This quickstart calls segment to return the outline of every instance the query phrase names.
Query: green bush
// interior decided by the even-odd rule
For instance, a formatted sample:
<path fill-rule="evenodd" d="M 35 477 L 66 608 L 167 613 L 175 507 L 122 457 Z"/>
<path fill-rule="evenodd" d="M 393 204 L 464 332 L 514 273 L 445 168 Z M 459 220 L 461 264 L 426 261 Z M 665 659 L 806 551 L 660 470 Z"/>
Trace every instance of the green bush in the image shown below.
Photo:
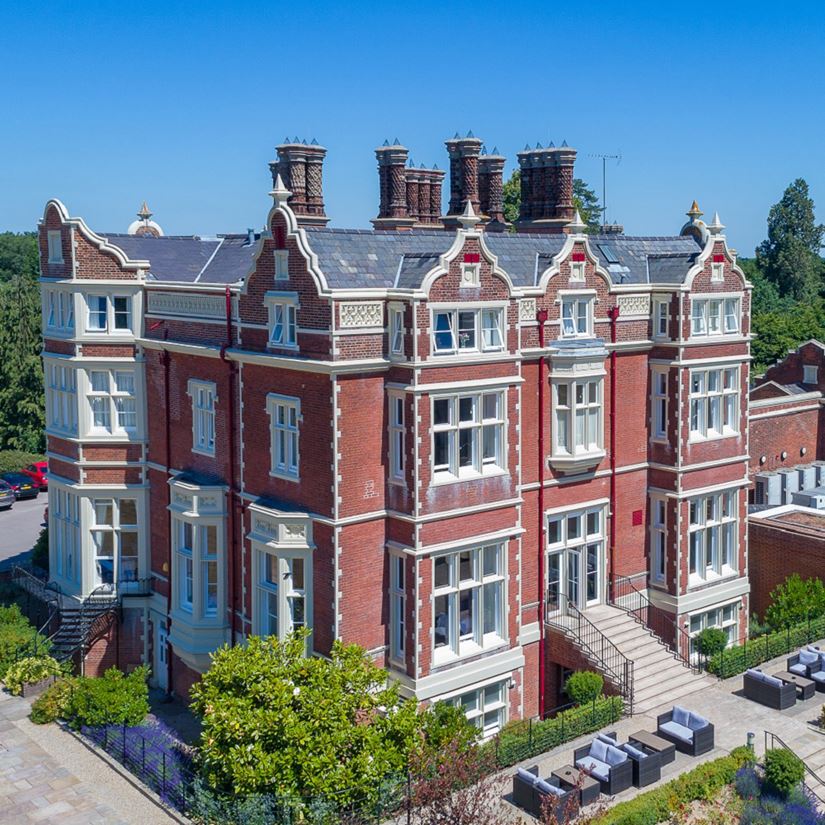
<path fill-rule="evenodd" d="M 589 704 L 563 711 L 551 718 L 539 721 L 518 720 L 507 724 L 496 738 L 485 746 L 496 750 L 496 763 L 501 767 L 506 767 L 545 752 L 585 734 L 599 730 L 619 720 L 624 712 L 622 696 L 606 697 L 602 696 Z"/>
<path fill-rule="evenodd" d="M 803 781 L 805 771 L 803 762 L 792 752 L 784 748 L 767 750 L 764 758 L 765 778 L 768 785 L 780 794 L 785 797 Z"/>
<path fill-rule="evenodd" d="M 709 659 L 707 669 L 721 678 L 728 678 L 776 657 L 787 654 L 807 644 L 825 636 L 825 618 L 821 618 L 796 625 L 726 649 Z"/>
<path fill-rule="evenodd" d="M 734 749 L 729 755 L 700 765 L 665 784 L 625 802 L 620 803 L 601 815 L 597 815 L 592 821 L 592 825 L 652 825 L 669 820 L 678 806 L 698 800 L 714 799 L 722 788 L 733 783 L 737 772 L 742 766 L 753 761 L 753 753 L 745 746 Z"/>
<path fill-rule="evenodd" d="M 728 641 L 726 632 L 720 628 L 716 627 L 709 627 L 702 630 L 695 641 L 699 652 L 707 656 L 712 656 L 724 650 Z"/>
<path fill-rule="evenodd" d="M 602 694 L 604 683 L 603 677 L 598 673 L 591 671 L 579 671 L 574 673 L 566 680 L 565 687 L 565 691 L 572 701 L 580 705 L 590 704 Z"/>
<path fill-rule="evenodd" d="M 49 545 L 48 528 L 44 527 L 41 531 L 32 550 L 31 561 L 34 566 L 48 572 L 49 570 Z"/>
<path fill-rule="evenodd" d="M 825 616 L 825 585 L 821 579 L 817 578 L 802 579 L 798 574 L 794 573 L 772 591 L 770 595 L 771 603 L 765 613 L 766 620 L 773 628 L 778 630 Z"/>
<path fill-rule="evenodd" d="M 24 685 L 35 684 L 51 676 L 55 676 L 63 672 L 61 665 L 52 656 L 34 656 L 23 658 L 12 664 L 7 668 L 3 681 L 6 687 L 12 695 L 21 695 Z"/>
<path fill-rule="evenodd" d="M 112 724 L 138 725 L 143 721 L 149 711 L 147 681 L 149 668 L 141 666 L 128 675 L 124 675 L 121 671 L 114 667 L 108 669 L 102 677 L 80 677 L 74 680 L 65 712 L 65 717 L 71 728 L 78 729 L 82 726 L 100 726 Z"/>
<path fill-rule="evenodd" d="M 30 720 L 36 724 L 46 724 L 55 721 L 59 718 L 66 718 L 70 697 L 74 687 L 75 680 L 71 678 L 66 678 L 57 681 L 43 692 L 33 703 L 30 715 Z"/>
<path fill-rule="evenodd" d="M 45 455 L 16 450 L 0 450 L 0 473 L 6 472 L 17 471 L 33 463 L 45 460 Z"/>
<path fill-rule="evenodd" d="M 50 642 L 40 634 L 22 614 L 17 604 L 0 606 L 0 680 L 5 679 L 6 672 L 11 665 L 23 657 L 33 655 L 47 655 L 51 647 Z"/>

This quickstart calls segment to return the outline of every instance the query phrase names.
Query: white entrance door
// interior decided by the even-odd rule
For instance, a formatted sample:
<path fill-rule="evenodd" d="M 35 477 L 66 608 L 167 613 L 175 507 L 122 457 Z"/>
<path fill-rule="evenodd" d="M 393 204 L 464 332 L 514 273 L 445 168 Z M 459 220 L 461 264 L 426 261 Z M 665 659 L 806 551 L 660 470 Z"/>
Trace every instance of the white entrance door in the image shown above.
<path fill-rule="evenodd" d="M 154 676 L 156 680 L 158 687 L 163 690 L 168 690 L 168 638 L 165 617 L 155 621 L 156 630 L 155 637 Z"/>

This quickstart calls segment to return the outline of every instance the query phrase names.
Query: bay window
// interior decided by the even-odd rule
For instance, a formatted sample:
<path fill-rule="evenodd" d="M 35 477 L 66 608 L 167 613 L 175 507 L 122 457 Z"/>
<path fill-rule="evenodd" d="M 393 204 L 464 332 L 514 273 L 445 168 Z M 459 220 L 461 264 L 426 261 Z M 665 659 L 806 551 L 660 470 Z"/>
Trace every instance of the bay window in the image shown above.
<path fill-rule="evenodd" d="M 650 571 L 651 579 L 655 582 L 661 583 L 665 581 L 666 571 L 666 508 L 667 504 L 665 498 L 653 498 L 651 502 L 650 551 Z"/>
<path fill-rule="evenodd" d="M 735 297 L 692 298 L 691 303 L 691 332 L 693 337 L 729 335 L 738 334 L 740 327 L 740 299 Z"/>
<path fill-rule="evenodd" d="M 663 440 L 667 439 L 668 386 L 668 374 L 666 370 L 656 369 L 652 372 L 652 418 L 653 438 Z"/>
<path fill-rule="evenodd" d="M 432 458 L 433 478 L 437 480 L 454 480 L 505 469 L 505 443 L 504 414 L 505 394 L 501 391 L 436 398 L 432 400 Z"/>
<path fill-rule="evenodd" d="M 478 352 L 494 352 L 503 350 L 503 322 L 504 314 L 502 308 L 466 309 L 453 308 L 433 311 L 432 322 L 432 352 L 437 355 L 452 354 L 471 351 Z"/>
<path fill-rule="evenodd" d="M 406 623 L 405 556 L 393 554 L 390 557 L 390 657 L 396 661 L 403 662 L 406 645 Z"/>
<path fill-rule="evenodd" d="M 92 500 L 91 536 L 94 555 L 94 586 L 107 585 L 113 588 L 117 585 L 136 581 L 139 577 L 139 545 L 137 500 L 133 498 L 100 497 Z"/>
<path fill-rule="evenodd" d="M 91 294 L 86 296 L 87 314 L 86 331 L 92 333 L 127 333 L 132 331 L 132 297 L 125 295 Z"/>
<path fill-rule="evenodd" d="M 553 383 L 554 401 L 554 453 L 571 455 L 591 453 L 601 450 L 603 437 L 602 414 L 602 389 L 603 381 L 600 377 L 580 380 L 558 381 Z"/>
<path fill-rule="evenodd" d="M 219 552 L 222 539 L 218 523 L 205 523 L 201 520 L 174 516 L 172 520 L 173 545 L 176 559 L 175 575 L 177 580 L 177 608 L 197 619 L 218 617 L 220 600 Z"/>
<path fill-rule="evenodd" d="M 288 555 L 277 554 L 269 551 L 262 551 L 257 554 L 258 561 L 257 584 L 257 603 L 256 632 L 263 636 L 273 636 L 284 640 L 291 632 L 307 626 L 309 614 L 308 600 L 311 594 L 311 558 L 308 554 L 292 553 Z"/>
<path fill-rule="evenodd" d="M 74 583 L 79 581 L 80 570 L 78 562 L 78 556 L 80 544 L 80 501 L 78 495 L 58 487 L 53 487 L 53 492 L 50 498 L 51 505 L 50 512 L 50 543 L 54 546 L 51 554 L 55 565 L 57 576 Z"/>
<path fill-rule="evenodd" d="M 726 491 L 706 495 L 691 499 L 689 503 L 689 584 L 697 584 L 719 576 L 735 573 L 738 565 L 737 555 L 738 545 L 738 491 Z"/>
<path fill-rule="evenodd" d="M 63 290 L 47 290 L 45 293 L 46 323 L 47 332 L 68 334 L 74 331 L 74 294 Z"/>
<path fill-rule="evenodd" d="M 138 426 L 135 390 L 135 374 L 133 370 L 116 370 L 95 369 L 88 372 L 88 383 L 87 398 L 90 414 L 91 433 L 126 434 L 137 431 Z"/>
<path fill-rule="evenodd" d="M 503 544 L 491 544 L 486 546 L 437 556 L 433 559 L 433 632 L 436 658 L 440 659 L 469 654 L 502 643 L 506 634 L 504 628 L 505 595 L 504 591 L 505 549 Z"/>
<path fill-rule="evenodd" d="M 690 371 L 690 437 L 693 441 L 708 438 L 715 438 L 738 434 L 739 430 L 739 367 L 725 367 L 712 369 L 696 369 Z"/>
<path fill-rule="evenodd" d="M 46 385 L 48 428 L 52 430 L 69 435 L 76 435 L 78 427 L 77 412 L 77 401 L 76 372 L 74 368 L 53 363 L 47 364 L 46 369 L 47 380 Z"/>

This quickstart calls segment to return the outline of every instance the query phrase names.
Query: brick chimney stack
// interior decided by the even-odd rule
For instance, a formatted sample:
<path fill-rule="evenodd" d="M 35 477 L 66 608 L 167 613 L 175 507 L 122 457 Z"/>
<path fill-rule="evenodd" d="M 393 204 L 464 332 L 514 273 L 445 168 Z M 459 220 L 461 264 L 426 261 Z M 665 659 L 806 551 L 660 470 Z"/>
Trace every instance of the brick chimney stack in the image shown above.
<path fill-rule="evenodd" d="M 415 226 L 422 227 L 430 227 L 441 226 L 441 194 L 443 177 L 445 173 L 435 167 L 428 169 L 422 164 L 420 167 L 410 166 L 405 171 L 408 210 L 409 216 L 416 221 Z"/>
<path fill-rule="evenodd" d="M 391 146 L 388 141 L 375 150 L 378 165 L 380 189 L 379 215 L 371 221 L 376 229 L 387 230 L 410 229 L 416 221 L 414 217 L 410 217 L 407 194 L 407 172 L 408 150 L 396 140 Z"/>
<path fill-rule="evenodd" d="M 273 187 L 279 173 L 285 186 L 292 194 L 287 202 L 296 215 L 300 225 L 325 226 L 329 220 L 324 211 L 323 190 L 323 163 L 327 150 L 314 140 L 310 143 L 295 138 L 291 141 L 287 139 L 277 147 L 278 159 L 269 164 L 273 180 Z"/>
<path fill-rule="evenodd" d="M 474 136 L 471 131 L 463 139 L 457 135 L 452 139 L 445 142 L 450 160 L 450 199 L 448 213 L 444 220 L 445 227 L 454 228 L 459 225 L 458 219 L 464 211 L 466 202 L 470 201 L 476 215 L 480 211 L 479 188 L 479 158 L 481 151 L 482 141 Z"/>
<path fill-rule="evenodd" d="M 568 147 L 566 142 L 560 147 L 550 146 L 545 148 L 538 144 L 534 150 L 527 147 L 518 156 L 521 175 L 521 205 L 517 227 L 520 232 L 560 233 L 565 231 L 565 226 L 576 216 L 573 204 L 573 181 L 576 150 Z"/>
<path fill-rule="evenodd" d="M 507 226 L 504 214 L 503 183 L 503 173 L 506 160 L 504 156 L 499 155 L 497 149 L 494 148 L 491 154 L 482 154 L 479 159 L 479 171 L 478 175 L 480 207 L 481 213 L 487 222 L 486 229 L 490 231 L 505 231 Z"/>

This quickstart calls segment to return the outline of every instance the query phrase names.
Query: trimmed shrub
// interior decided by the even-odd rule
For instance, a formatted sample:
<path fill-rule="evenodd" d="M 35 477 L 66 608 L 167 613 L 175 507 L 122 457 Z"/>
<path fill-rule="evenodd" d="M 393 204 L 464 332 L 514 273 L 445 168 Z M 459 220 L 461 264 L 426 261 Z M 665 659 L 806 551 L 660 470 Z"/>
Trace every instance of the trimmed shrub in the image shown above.
<path fill-rule="evenodd" d="M 36 724 L 46 724 L 66 717 L 69 702 L 75 679 L 66 678 L 57 681 L 43 692 L 33 703 L 30 715 L 31 721 Z"/>
<path fill-rule="evenodd" d="M 803 779 L 805 771 L 803 762 L 792 752 L 783 748 L 778 749 L 771 749 L 766 752 L 764 760 L 766 782 L 768 786 L 784 797 L 788 796 L 793 789 L 799 786 Z"/>
<path fill-rule="evenodd" d="M 598 673 L 591 671 L 579 671 L 574 673 L 566 680 L 565 687 L 565 691 L 572 701 L 579 705 L 583 705 L 591 703 L 597 699 L 602 693 L 604 682 L 603 677 Z"/>
<path fill-rule="evenodd" d="M 706 656 L 710 657 L 722 652 L 727 645 L 727 635 L 725 631 L 717 627 L 709 627 L 702 630 L 695 641 L 699 652 Z"/>
<path fill-rule="evenodd" d="M 11 665 L 27 655 L 47 655 L 51 647 L 50 642 L 37 632 L 36 628 L 23 616 L 17 604 L 0 606 L 0 681 L 5 678 L 6 672 Z"/>
<path fill-rule="evenodd" d="M 149 712 L 147 679 L 148 669 L 145 665 L 135 669 L 131 674 L 125 675 L 115 667 L 109 668 L 102 677 L 81 677 L 74 679 L 65 711 L 65 717 L 70 726 L 75 729 L 85 726 L 93 727 L 115 724 L 133 726 L 139 725 Z"/>
<path fill-rule="evenodd" d="M 17 471 L 33 463 L 45 460 L 45 455 L 16 450 L 0 450 L 0 473 L 6 472 Z"/>
<path fill-rule="evenodd" d="M 592 821 L 592 825 L 652 825 L 669 820 L 673 813 L 679 806 L 698 800 L 714 799 L 722 788 L 733 783 L 739 770 L 745 765 L 752 763 L 754 756 L 750 749 L 744 746 L 735 749 L 728 755 L 700 765 L 675 779 L 651 791 L 643 793 L 631 800 L 620 803 L 602 815 L 597 815 Z"/>
<path fill-rule="evenodd" d="M 710 658 L 707 667 L 708 671 L 724 679 L 743 672 L 773 658 L 785 655 L 813 641 L 825 637 L 825 618 L 820 618 L 751 640 L 742 645 L 736 645 L 726 649 Z"/>
<path fill-rule="evenodd" d="M 825 613 L 825 584 L 820 578 L 809 578 L 804 580 L 795 572 L 769 594 L 771 602 L 765 613 L 766 620 L 775 629 L 787 628 L 811 619 L 821 618 Z"/>
<path fill-rule="evenodd" d="M 35 657 L 27 657 L 19 660 L 8 667 L 3 680 L 6 687 L 12 695 L 21 695 L 24 685 L 35 684 L 44 680 L 51 676 L 59 675 L 63 669 L 60 664 L 50 656 L 39 656 Z"/>

